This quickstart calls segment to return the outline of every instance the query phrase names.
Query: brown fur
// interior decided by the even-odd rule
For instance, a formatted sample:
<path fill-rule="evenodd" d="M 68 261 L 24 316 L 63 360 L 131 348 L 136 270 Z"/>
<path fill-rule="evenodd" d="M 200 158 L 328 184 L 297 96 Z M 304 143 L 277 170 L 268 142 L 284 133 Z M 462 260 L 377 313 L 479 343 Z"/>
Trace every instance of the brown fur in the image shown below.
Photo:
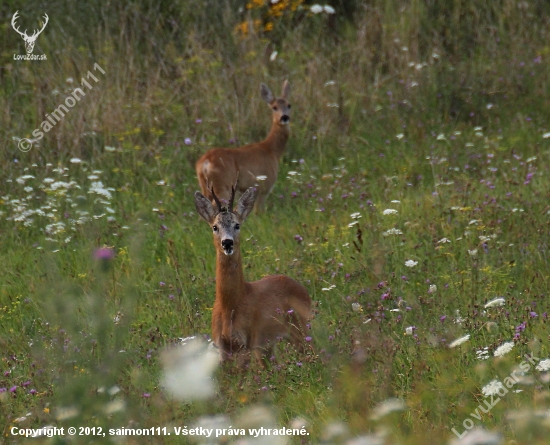
<path fill-rule="evenodd" d="M 254 191 L 251 187 L 242 196 L 234 212 L 216 212 L 208 199 L 197 191 L 195 195 L 196 208 L 200 215 L 214 228 L 214 245 L 216 249 L 216 294 L 212 317 L 212 339 L 220 350 L 221 359 L 226 360 L 240 352 L 249 353 L 253 351 L 257 358 L 263 357 L 269 358 L 272 354 L 275 343 L 282 338 L 288 338 L 299 350 L 303 349 L 306 328 L 311 312 L 311 300 L 306 289 L 296 281 L 284 275 L 267 276 L 258 281 L 246 282 L 244 278 L 240 248 L 240 238 L 236 226 L 242 223 L 251 210 L 254 203 Z M 232 254 L 226 253 L 221 241 L 232 239 Z"/>
<path fill-rule="evenodd" d="M 279 161 L 286 148 L 286 144 L 290 134 L 289 122 L 290 106 L 288 102 L 290 88 L 288 81 L 284 81 L 281 98 L 275 98 L 271 92 L 265 85 L 261 84 L 261 93 L 262 97 L 272 110 L 272 128 L 264 141 L 247 145 L 237 148 L 213 148 L 206 153 L 196 162 L 196 173 L 203 195 L 213 201 L 208 187 L 212 186 L 220 198 L 227 201 L 231 194 L 231 188 L 239 174 L 238 192 L 244 193 L 249 187 L 257 187 L 258 195 L 255 206 L 256 213 L 263 209 L 266 198 L 271 191 L 277 178 Z M 265 180 L 261 181 L 256 178 L 260 176 L 266 176 Z"/>

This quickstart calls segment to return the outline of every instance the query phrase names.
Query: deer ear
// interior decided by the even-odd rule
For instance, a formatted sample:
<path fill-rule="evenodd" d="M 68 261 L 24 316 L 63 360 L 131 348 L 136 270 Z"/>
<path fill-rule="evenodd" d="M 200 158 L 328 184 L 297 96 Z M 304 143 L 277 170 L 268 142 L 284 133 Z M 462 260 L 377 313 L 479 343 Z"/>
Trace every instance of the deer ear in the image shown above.
<path fill-rule="evenodd" d="M 271 91 L 266 85 L 262 83 L 260 86 L 261 97 L 266 103 L 271 104 L 275 99 Z"/>
<path fill-rule="evenodd" d="M 256 190 L 252 187 L 248 188 L 239 200 L 235 213 L 239 218 L 243 222 L 247 217 L 253 208 L 256 197 Z"/>
<path fill-rule="evenodd" d="M 198 191 L 196 191 L 194 201 L 195 199 L 195 206 L 197 211 L 202 218 L 210 224 L 214 219 L 216 212 L 213 207 L 210 201 L 203 195 Z"/>
<path fill-rule="evenodd" d="M 282 98 L 285 98 L 283 99 L 287 100 L 289 99 L 290 91 L 290 85 L 288 81 L 289 80 L 285 80 L 283 84 L 282 91 Z"/>

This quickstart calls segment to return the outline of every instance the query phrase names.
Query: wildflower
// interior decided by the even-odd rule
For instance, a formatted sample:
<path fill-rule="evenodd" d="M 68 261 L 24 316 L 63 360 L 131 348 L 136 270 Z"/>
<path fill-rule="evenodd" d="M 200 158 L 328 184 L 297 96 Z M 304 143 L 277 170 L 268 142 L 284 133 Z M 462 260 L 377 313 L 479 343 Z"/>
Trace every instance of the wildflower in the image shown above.
<path fill-rule="evenodd" d="M 419 263 L 416 261 L 412 260 L 408 260 L 405 262 L 405 266 L 410 268 L 414 267 Z"/>
<path fill-rule="evenodd" d="M 401 133 L 396 135 L 397 140 L 399 140 L 403 139 L 404 135 L 405 134 Z"/>
<path fill-rule="evenodd" d="M 324 11 L 328 14 L 333 14 L 335 13 L 335 9 L 331 6 L 329 5 L 325 5 L 324 7 Z"/>
<path fill-rule="evenodd" d="M 382 233 L 383 236 L 386 237 L 392 235 L 402 235 L 403 233 L 400 229 L 392 228 Z"/>
<path fill-rule="evenodd" d="M 504 385 L 500 381 L 495 379 L 488 384 L 482 388 L 482 392 L 486 397 L 491 396 L 498 395 L 501 388 L 505 389 Z"/>
<path fill-rule="evenodd" d="M 192 144 L 192 140 L 190 138 L 186 138 L 185 137 L 184 142 L 186 145 L 190 145 Z"/>
<path fill-rule="evenodd" d="M 329 291 L 337 287 L 334 285 L 330 285 L 330 286 L 326 288 L 322 288 L 322 291 Z"/>
<path fill-rule="evenodd" d="M 546 132 L 548 133 L 545 133 L 541 136 L 544 138 L 550 138 L 550 132 Z"/>
<path fill-rule="evenodd" d="M 502 297 L 498 297 L 491 300 L 485 304 L 484 308 L 489 308 L 493 307 L 504 306 L 505 302 L 505 299 Z"/>
<path fill-rule="evenodd" d="M 362 311 L 362 307 L 359 303 L 355 302 L 350 306 L 352 306 L 352 310 L 355 312 L 360 312 Z"/>
<path fill-rule="evenodd" d="M 501 357 L 505 355 L 510 352 L 513 348 L 514 346 L 514 342 L 510 341 L 511 342 L 506 342 L 499 346 L 494 352 L 494 356 L 497 357 Z"/>
<path fill-rule="evenodd" d="M 114 250 L 112 248 L 104 247 L 102 248 L 96 249 L 94 253 L 94 258 L 97 260 L 104 260 L 106 261 L 111 260 L 114 258 L 115 254 Z"/>
<path fill-rule="evenodd" d="M 472 249 L 474 250 L 468 250 L 469 255 L 473 257 L 476 257 L 478 252 L 477 249 Z"/>
<path fill-rule="evenodd" d="M 163 366 L 162 386 L 167 395 L 177 400 L 201 400 L 209 398 L 215 395 L 216 390 L 212 376 L 219 362 L 218 354 L 203 341 L 199 339 L 192 339 L 191 341 L 165 350 L 161 355 Z"/>
<path fill-rule="evenodd" d="M 404 411 L 406 408 L 406 404 L 402 399 L 396 398 L 390 398 L 379 403 L 373 410 L 374 414 L 370 415 L 372 420 L 378 420 L 390 413 L 397 411 Z M 368 441 L 364 443 L 372 443 Z"/>
<path fill-rule="evenodd" d="M 430 294 L 432 294 L 436 292 L 437 290 L 437 286 L 435 284 L 431 284 L 429 287 L 428 292 Z"/>
<path fill-rule="evenodd" d="M 447 238 L 445 237 L 441 239 L 438 242 L 438 244 L 446 243 L 450 243 L 451 241 Z"/>
<path fill-rule="evenodd" d="M 111 146 L 105 146 L 104 149 L 105 151 L 112 152 L 116 151 L 116 148 Z"/>
<path fill-rule="evenodd" d="M 448 348 L 454 348 L 470 340 L 470 334 L 465 335 L 465 336 L 458 338 L 449 344 Z"/>
<path fill-rule="evenodd" d="M 488 347 L 485 347 L 485 348 L 477 350 L 476 353 L 477 359 L 482 360 L 487 360 L 489 357 Z"/>
<path fill-rule="evenodd" d="M 548 358 L 543 360 L 542 360 L 537 364 L 536 369 L 541 372 L 550 370 L 550 359 Z"/>
<path fill-rule="evenodd" d="M 76 158 L 71 158 L 70 161 L 71 163 L 76 164 L 81 163 L 82 161 L 81 159 L 74 157 Z"/>
<path fill-rule="evenodd" d="M 323 12 L 324 8 L 320 5 L 316 4 L 310 7 L 310 11 L 314 14 L 318 14 L 322 12 Z"/>
<path fill-rule="evenodd" d="M 386 209 L 381 213 L 384 215 L 390 215 L 397 214 L 398 212 L 397 210 L 393 209 Z"/>
<path fill-rule="evenodd" d="M 361 218 L 361 214 L 358 212 L 356 212 L 352 214 L 349 216 L 353 219 L 357 219 Z"/>
<path fill-rule="evenodd" d="M 416 330 L 416 327 L 414 326 L 410 326 L 405 329 L 405 334 L 408 335 L 413 335 L 414 330 Z"/>

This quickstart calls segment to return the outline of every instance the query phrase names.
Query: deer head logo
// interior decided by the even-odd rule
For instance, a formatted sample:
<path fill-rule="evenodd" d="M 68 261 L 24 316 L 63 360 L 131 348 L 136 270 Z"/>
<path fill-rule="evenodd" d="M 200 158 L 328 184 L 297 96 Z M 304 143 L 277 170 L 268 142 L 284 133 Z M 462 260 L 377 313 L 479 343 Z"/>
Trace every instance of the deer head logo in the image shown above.
<path fill-rule="evenodd" d="M 40 30 L 35 30 L 31 36 L 28 36 L 26 32 L 20 32 L 16 25 L 16 21 L 18 17 L 18 12 L 17 10 L 13 17 L 11 23 L 14 30 L 19 34 L 20 34 L 24 41 L 27 54 L 30 55 L 32 54 L 36 40 L 42 32 L 46 26 L 49 20 L 48 14 L 44 14 L 45 22 Z"/>

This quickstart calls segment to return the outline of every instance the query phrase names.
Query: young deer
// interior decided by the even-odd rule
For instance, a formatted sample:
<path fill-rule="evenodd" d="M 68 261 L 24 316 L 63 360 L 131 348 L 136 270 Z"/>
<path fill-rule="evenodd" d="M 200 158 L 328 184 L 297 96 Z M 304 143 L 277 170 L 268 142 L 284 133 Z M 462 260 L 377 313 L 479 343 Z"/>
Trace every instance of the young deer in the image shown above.
<path fill-rule="evenodd" d="M 254 282 L 246 282 L 244 278 L 240 246 L 239 228 L 253 208 L 255 197 L 255 190 L 250 188 L 242 195 L 235 210 L 232 211 L 237 183 L 232 189 L 228 208 L 224 208 L 211 187 L 210 192 L 217 206 L 216 211 L 209 200 L 199 192 L 195 192 L 195 205 L 198 212 L 211 226 L 216 250 L 216 293 L 212 316 L 212 337 L 215 344 L 219 349 L 222 362 L 241 351 L 246 353 L 245 358 L 251 350 L 259 360 L 263 356 L 268 358 L 272 355 L 274 346 L 278 338 L 289 337 L 291 342 L 300 350 L 304 348 L 305 331 L 311 310 L 311 300 L 306 289 L 296 281 L 284 275 L 271 275 Z"/>
<path fill-rule="evenodd" d="M 214 204 L 213 197 L 208 188 L 208 184 L 212 185 L 222 200 L 228 201 L 231 193 L 232 185 L 236 182 L 237 172 L 241 172 L 238 191 L 242 193 L 251 187 L 257 187 L 258 195 L 255 206 L 256 213 L 263 209 L 266 198 L 274 186 L 278 172 L 278 163 L 285 149 L 290 132 L 290 110 L 291 106 L 288 102 L 290 91 L 290 86 L 287 80 L 284 81 L 280 99 L 275 97 L 267 86 L 261 84 L 260 89 L 262 98 L 272 110 L 272 128 L 264 141 L 243 146 L 235 149 L 221 148 L 213 148 L 206 153 L 196 162 L 196 172 L 202 192 Z"/>

